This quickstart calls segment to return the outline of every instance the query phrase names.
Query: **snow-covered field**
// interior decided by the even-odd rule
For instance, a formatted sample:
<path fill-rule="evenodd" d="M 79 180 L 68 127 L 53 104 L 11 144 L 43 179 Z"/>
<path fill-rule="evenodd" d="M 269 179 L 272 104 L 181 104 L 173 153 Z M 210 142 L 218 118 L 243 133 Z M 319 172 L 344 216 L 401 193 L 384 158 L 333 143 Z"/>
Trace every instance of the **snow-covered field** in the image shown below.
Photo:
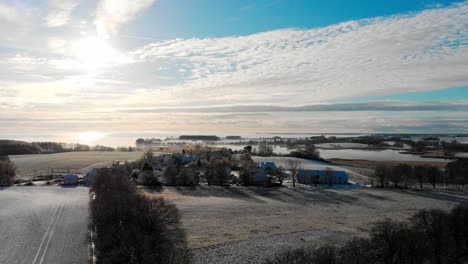
<path fill-rule="evenodd" d="M 92 167 L 102 167 L 110 165 L 116 161 L 135 160 L 141 158 L 142 152 L 94 152 L 70 152 L 51 154 L 41 154 L 19 155 L 11 155 L 10 158 L 18 168 L 17 172 L 19 176 L 31 174 L 36 170 L 48 170 L 51 168 L 70 169 L 79 170 L 85 170 Z"/>
<path fill-rule="evenodd" d="M 56 187 L 20 187 L 0 188 L 0 263 L 22 263 L 35 264 L 58 263 L 64 264 L 81 263 L 88 263 L 88 241 L 87 232 L 89 189 L 80 187 L 74 188 L 64 188 Z"/>
<path fill-rule="evenodd" d="M 468 204 L 468 194 L 446 192 L 370 189 L 292 189 L 284 187 L 273 188 L 232 186 L 228 188 L 218 187 L 200 186 L 196 188 L 181 187 L 173 188 L 169 187 L 157 192 L 153 191 L 155 195 L 160 195 L 175 203 L 181 211 L 183 225 L 188 232 L 189 243 L 194 249 L 195 263 L 261 263 L 267 258 L 285 249 L 331 242 L 337 243 L 353 237 L 366 235 L 372 222 L 385 219 L 406 220 L 420 209 L 431 208 L 448 210 L 458 203 Z"/>

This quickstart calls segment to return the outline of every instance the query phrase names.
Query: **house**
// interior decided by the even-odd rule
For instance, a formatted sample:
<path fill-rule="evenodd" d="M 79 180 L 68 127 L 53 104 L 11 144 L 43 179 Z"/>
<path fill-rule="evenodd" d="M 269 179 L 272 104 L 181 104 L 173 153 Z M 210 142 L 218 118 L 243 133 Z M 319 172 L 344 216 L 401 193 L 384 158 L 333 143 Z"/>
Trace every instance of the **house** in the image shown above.
<path fill-rule="evenodd" d="M 65 174 L 63 177 L 63 185 L 77 185 L 79 182 L 79 177 L 77 175 L 73 174 Z"/>
<path fill-rule="evenodd" d="M 96 168 L 94 168 L 86 174 L 83 178 L 83 184 L 86 186 L 90 187 L 94 184 L 95 178 L 96 178 L 98 169 Z"/>
<path fill-rule="evenodd" d="M 336 171 L 329 169 L 331 170 L 299 170 L 297 177 L 299 183 L 306 184 L 330 184 L 334 185 L 339 184 L 348 184 L 348 174 L 344 171 Z"/>
<path fill-rule="evenodd" d="M 266 181 L 269 176 L 269 172 L 273 170 L 278 170 L 278 168 L 274 162 L 260 162 L 256 171 L 251 177 L 251 181 L 253 185 L 263 185 Z"/>

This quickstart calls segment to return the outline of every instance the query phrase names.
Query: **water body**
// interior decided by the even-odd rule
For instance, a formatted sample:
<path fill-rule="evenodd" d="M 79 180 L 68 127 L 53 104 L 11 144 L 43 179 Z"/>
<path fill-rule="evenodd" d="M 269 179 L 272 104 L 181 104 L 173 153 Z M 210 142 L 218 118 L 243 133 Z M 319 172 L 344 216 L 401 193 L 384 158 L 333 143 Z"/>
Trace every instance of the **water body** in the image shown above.
<path fill-rule="evenodd" d="M 414 161 L 437 162 L 445 162 L 449 161 L 448 159 L 430 158 L 425 158 L 417 155 L 400 153 L 400 150 L 392 150 L 388 149 L 382 150 L 349 149 L 318 149 L 321 157 L 327 159 L 337 158 L 340 159 L 358 159 L 362 160 L 383 161 Z M 297 148 L 290 148 L 283 146 L 275 145 L 277 146 L 272 146 L 275 153 L 280 154 L 288 154 L 292 151 L 299 149 Z M 212 145 L 212 146 L 229 148 L 233 150 L 240 150 L 244 148 L 244 145 L 218 144 Z M 256 148 L 255 144 L 253 147 Z"/>
<path fill-rule="evenodd" d="M 417 155 L 409 154 L 404 154 L 397 150 L 392 150 L 388 149 L 384 150 L 374 150 L 352 149 L 341 149 L 337 150 L 327 149 L 320 149 L 319 151 L 322 158 L 329 159 L 333 158 L 346 159 L 359 159 L 363 160 L 384 161 L 415 161 L 438 162 L 445 162 L 449 161 L 448 159 L 430 158 L 425 158 Z"/>

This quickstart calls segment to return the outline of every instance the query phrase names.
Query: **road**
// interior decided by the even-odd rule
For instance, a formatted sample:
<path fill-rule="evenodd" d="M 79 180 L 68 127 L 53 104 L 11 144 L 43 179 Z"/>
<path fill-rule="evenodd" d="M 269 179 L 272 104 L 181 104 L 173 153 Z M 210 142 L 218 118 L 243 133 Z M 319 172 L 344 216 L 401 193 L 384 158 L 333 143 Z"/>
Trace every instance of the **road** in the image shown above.
<path fill-rule="evenodd" d="M 64 264 L 81 263 L 88 263 L 89 256 L 87 232 L 89 189 L 83 187 L 71 188 L 64 188 L 56 186 L 48 187 L 22 187 L 0 188 L 0 263 L 18 264 L 22 263 L 33 264 L 58 263 Z"/>

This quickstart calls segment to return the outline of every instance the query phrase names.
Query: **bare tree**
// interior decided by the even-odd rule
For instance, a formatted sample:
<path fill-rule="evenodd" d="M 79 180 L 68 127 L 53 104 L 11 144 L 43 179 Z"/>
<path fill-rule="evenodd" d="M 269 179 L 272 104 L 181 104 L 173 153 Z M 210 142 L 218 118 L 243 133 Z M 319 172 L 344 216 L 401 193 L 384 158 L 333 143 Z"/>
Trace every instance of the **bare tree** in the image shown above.
<path fill-rule="evenodd" d="M 333 179 L 335 175 L 335 174 L 334 170 L 329 167 L 327 167 L 325 173 L 325 179 L 328 183 L 330 187 L 333 185 Z"/>
<path fill-rule="evenodd" d="M 374 174 L 376 178 L 380 184 L 380 187 L 384 188 L 387 181 L 388 175 L 387 171 L 389 170 L 387 168 L 382 166 L 377 166 L 379 167 L 376 167 Z"/>
<path fill-rule="evenodd" d="M 418 181 L 422 190 L 423 186 L 424 177 L 427 171 L 427 167 L 423 166 L 416 166 L 413 170 L 413 175 Z"/>
<path fill-rule="evenodd" d="M 287 167 L 290 172 L 290 173 L 292 177 L 293 183 L 293 187 L 295 187 L 296 179 L 297 175 L 301 169 L 301 161 L 296 159 L 291 159 L 287 161 Z"/>
<path fill-rule="evenodd" d="M 427 177 L 430 183 L 432 184 L 434 190 L 436 184 L 439 180 L 441 173 L 438 167 L 434 166 L 429 166 L 427 170 Z"/>
<path fill-rule="evenodd" d="M 0 159 L 0 186 L 9 186 L 13 184 L 14 180 L 13 180 L 16 175 L 16 168 L 15 164 L 8 159 L 8 157 L 5 157 Z"/>
<path fill-rule="evenodd" d="M 258 145 L 258 155 L 263 156 L 272 156 L 274 154 L 272 146 L 269 145 L 264 141 Z"/>
<path fill-rule="evenodd" d="M 402 163 L 397 166 L 398 173 L 399 172 L 401 174 L 404 179 L 405 185 L 406 187 L 408 184 L 408 180 L 410 179 L 412 172 L 412 167 L 410 165 L 403 163 Z"/>
<path fill-rule="evenodd" d="M 390 178 L 393 183 L 395 188 L 398 188 L 398 184 L 402 181 L 404 181 L 406 186 L 408 179 L 408 178 L 411 172 L 411 168 L 409 165 L 405 164 L 400 164 L 396 166 L 391 170 Z"/>

